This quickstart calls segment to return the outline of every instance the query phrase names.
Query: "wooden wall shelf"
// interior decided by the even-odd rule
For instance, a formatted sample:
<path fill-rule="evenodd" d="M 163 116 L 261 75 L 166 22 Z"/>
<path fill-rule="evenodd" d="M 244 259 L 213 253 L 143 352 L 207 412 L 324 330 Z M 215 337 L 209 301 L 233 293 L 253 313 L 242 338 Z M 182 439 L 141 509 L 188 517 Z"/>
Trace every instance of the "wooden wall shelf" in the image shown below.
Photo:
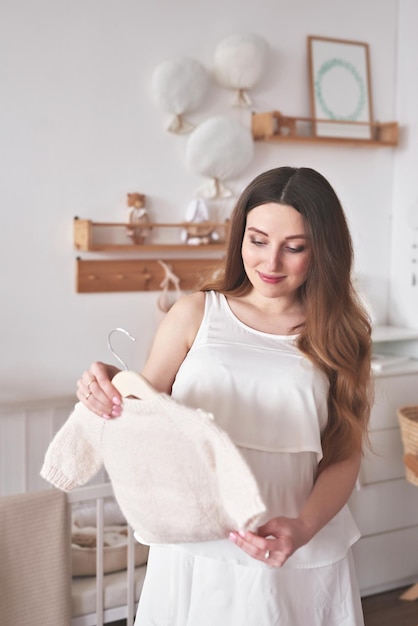
<path fill-rule="evenodd" d="M 161 284 L 165 276 L 163 267 L 155 259 L 128 259 L 84 260 L 77 257 L 76 262 L 76 293 L 124 292 L 143 291 L 158 291 L 162 289 Z M 164 258 L 164 263 L 169 265 L 174 274 L 180 279 L 180 290 L 187 291 L 198 289 L 205 278 L 210 278 L 216 270 L 220 262 L 220 259 L 168 259 Z"/>
<path fill-rule="evenodd" d="M 205 226 L 212 227 L 219 233 L 223 242 L 193 245 L 185 243 L 152 243 L 152 231 L 159 228 L 180 229 L 190 226 L 188 222 L 174 223 L 148 223 L 147 228 L 151 229 L 150 240 L 143 244 L 134 244 L 129 242 L 126 232 L 130 225 L 126 223 L 94 222 L 89 220 L 74 218 L 74 245 L 76 250 L 90 253 L 103 252 L 108 256 L 116 252 L 135 252 L 136 258 L 117 259 L 113 258 L 99 259 L 76 259 L 76 293 L 124 292 L 141 291 L 158 291 L 162 289 L 161 284 L 165 277 L 165 271 L 159 261 L 163 261 L 180 280 L 180 289 L 185 292 L 197 289 L 205 280 L 210 278 L 219 266 L 222 254 L 225 250 L 225 238 L 227 237 L 228 223 L 205 222 Z M 167 259 L 165 254 L 170 251 L 182 254 L 179 258 Z M 156 253 L 162 253 L 157 259 Z M 172 283 L 168 288 L 175 288 Z"/>
<path fill-rule="evenodd" d="M 279 111 L 252 113 L 252 134 L 255 141 L 279 142 L 337 144 L 374 147 L 391 146 L 397 146 L 399 139 L 399 128 L 397 122 L 373 123 L 348 122 L 324 120 L 306 117 L 291 117 L 282 115 Z M 342 137 L 324 137 L 315 135 L 315 124 L 319 122 L 334 123 L 340 125 L 361 125 L 370 126 L 372 139 L 366 139 Z"/>
<path fill-rule="evenodd" d="M 180 234 L 181 229 L 197 226 L 187 222 L 173 223 L 148 223 L 146 228 L 151 230 L 151 234 L 143 244 L 135 244 L 130 241 L 126 233 L 131 225 L 126 223 L 95 222 L 74 217 L 74 245 L 77 250 L 91 252 L 109 252 L 113 251 L 138 252 L 183 251 L 200 250 L 223 251 L 225 247 L 225 242 L 228 232 L 228 222 L 221 223 L 215 222 L 205 222 L 204 226 L 216 230 L 221 238 L 220 242 L 213 242 L 205 244 L 193 245 L 186 243 L 182 243 L 179 236 L 179 242 L 169 242 L 165 243 L 152 241 L 152 233 L 160 229 L 177 229 Z"/>

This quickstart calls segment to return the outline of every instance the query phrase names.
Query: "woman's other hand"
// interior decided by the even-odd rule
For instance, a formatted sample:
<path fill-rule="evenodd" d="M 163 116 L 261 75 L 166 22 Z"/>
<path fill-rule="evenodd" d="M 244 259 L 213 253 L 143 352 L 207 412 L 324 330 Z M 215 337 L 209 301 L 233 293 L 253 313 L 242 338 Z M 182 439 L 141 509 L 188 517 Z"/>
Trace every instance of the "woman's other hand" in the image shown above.
<path fill-rule="evenodd" d="M 229 536 L 230 540 L 252 557 L 262 561 L 270 566 L 277 567 L 281 567 L 292 554 L 300 547 L 309 541 L 308 533 L 302 521 L 297 518 L 278 517 L 270 520 L 265 524 L 258 528 L 258 534 L 249 531 L 231 532 Z"/>
<path fill-rule="evenodd" d="M 94 362 L 87 371 L 85 371 L 77 382 L 77 398 L 89 409 L 98 415 L 107 419 L 120 416 L 121 412 L 121 398 L 120 394 L 112 384 L 111 380 L 119 370 L 115 367 L 101 362 Z"/>

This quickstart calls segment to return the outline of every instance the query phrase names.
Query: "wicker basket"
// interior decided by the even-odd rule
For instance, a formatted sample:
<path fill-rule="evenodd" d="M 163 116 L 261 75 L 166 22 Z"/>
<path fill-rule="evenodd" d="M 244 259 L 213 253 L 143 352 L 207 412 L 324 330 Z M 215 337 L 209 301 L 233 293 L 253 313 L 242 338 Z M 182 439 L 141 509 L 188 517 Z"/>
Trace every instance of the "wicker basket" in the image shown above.
<path fill-rule="evenodd" d="M 418 406 L 406 406 L 398 409 L 397 413 L 400 426 L 401 436 L 405 455 L 414 455 L 418 460 Z M 411 483 L 418 486 L 418 474 L 405 465 L 405 471 L 406 479 Z"/>

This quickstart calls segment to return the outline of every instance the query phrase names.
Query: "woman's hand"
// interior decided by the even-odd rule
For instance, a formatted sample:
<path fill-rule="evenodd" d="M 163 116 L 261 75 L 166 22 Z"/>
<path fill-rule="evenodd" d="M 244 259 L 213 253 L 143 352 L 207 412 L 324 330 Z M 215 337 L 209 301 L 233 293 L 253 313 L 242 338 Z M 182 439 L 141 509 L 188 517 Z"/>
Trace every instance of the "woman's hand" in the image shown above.
<path fill-rule="evenodd" d="M 360 466 L 361 452 L 359 450 L 352 453 L 347 459 L 327 466 L 319 473 L 311 493 L 302 510 L 297 518 L 277 517 L 272 519 L 258 529 L 257 534 L 249 532 L 230 532 L 230 539 L 251 556 L 279 568 L 300 547 L 305 544 L 338 513 L 347 502 L 353 490 Z"/>
<path fill-rule="evenodd" d="M 111 382 L 112 379 L 119 370 L 115 367 L 101 362 L 95 362 L 90 366 L 89 370 L 85 371 L 77 383 L 77 397 L 86 407 L 98 415 L 107 419 L 120 416 L 121 412 L 121 396 Z"/>
<path fill-rule="evenodd" d="M 278 517 L 270 520 L 265 524 L 258 528 L 258 534 L 249 531 L 241 532 L 234 532 L 230 533 L 229 538 L 239 547 L 246 552 L 252 557 L 262 561 L 273 567 L 281 567 L 292 554 L 300 547 L 309 541 L 310 537 L 302 521 L 297 518 Z"/>

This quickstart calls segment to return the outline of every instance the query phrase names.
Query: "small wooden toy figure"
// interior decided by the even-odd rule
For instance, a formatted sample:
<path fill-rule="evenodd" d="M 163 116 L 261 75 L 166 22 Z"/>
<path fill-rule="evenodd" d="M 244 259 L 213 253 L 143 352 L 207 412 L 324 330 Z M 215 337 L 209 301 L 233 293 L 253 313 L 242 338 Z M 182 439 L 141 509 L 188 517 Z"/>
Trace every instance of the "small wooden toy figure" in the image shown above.
<path fill-rule="evenodd" d="M 127 228 L 127 235 L 131 238 L 133 243 L 138 245 L 143 244 L 145 240 L 149 235 L 152 229 L 144 227 L 150 222 L 147 209 L 145 207 L 145 195 L 138 193 L 127 193 L 127 206 L 129 207 L 128 220 L 129 224 L 133 226 Z"/>
<path fill-rule="evenodd" d="M 214 226 L 210 224 L 208 207 L 202 197 L 191 201 L 188 205 L 185 216 L 185 221 L 187 222 L 187 226 L 181 233 L 181 240 L 191 245 L 197 245 L 208 244 L 219 239 L 219 235 L 215 230 Z"/>

